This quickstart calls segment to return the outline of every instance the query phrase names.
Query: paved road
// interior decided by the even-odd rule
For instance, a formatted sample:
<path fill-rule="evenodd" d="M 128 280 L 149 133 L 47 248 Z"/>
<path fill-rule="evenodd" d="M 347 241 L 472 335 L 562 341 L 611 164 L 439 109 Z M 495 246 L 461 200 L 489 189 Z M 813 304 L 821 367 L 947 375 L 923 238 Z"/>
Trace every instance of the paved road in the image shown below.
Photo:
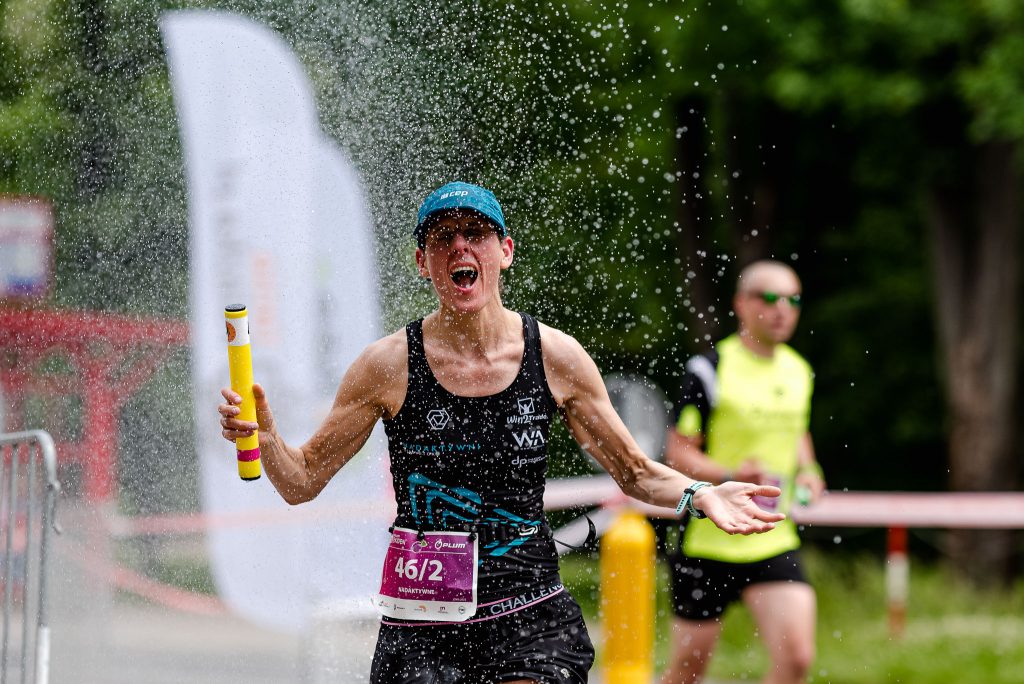
<path fill-rule="evenodd" d="M 302 650 L 300 640 L 294 636 L 269 632 L 232 617 L 215 618 L 177 614 L 150 606 L 118 602 L 110 610 L 108 620 L 54 621 L 52 680 L 56 682 L 91 682 L 115 684 L 178 684 L 185 682 L 229 684 L 285 682 L 303 682 L 299 658 Z"/>
<path fill-rule="evenodd" d="M 112 558 L 113 543 L 102 532 L 98 513 L 66 507 L 59 514 L 65 533 L 54 538 L 50 591 L 51 661 L 51 682 L 91 684 L 180 684 L 184 682 L 230 684 L 310 683 L 314 681 L 301 669 L 306 642 L 296 636 L 260 628 L 232 615 L 207 616 L 175 611 L 131 595 L 113 591 L 108 580 L 109 574 L 88 559 Z"/>

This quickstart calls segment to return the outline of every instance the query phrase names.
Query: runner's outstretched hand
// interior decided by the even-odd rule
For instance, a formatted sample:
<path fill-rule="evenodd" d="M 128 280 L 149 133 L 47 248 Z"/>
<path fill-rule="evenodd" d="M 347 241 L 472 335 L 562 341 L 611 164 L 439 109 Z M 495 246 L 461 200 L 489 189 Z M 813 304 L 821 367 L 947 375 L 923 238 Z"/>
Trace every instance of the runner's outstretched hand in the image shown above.
<path fill-rule="evenodd" d="M 751 499 L 755 496 L 777 497 L 782 493 L 779 488 L 767 485 L 758 485 L 734 481 L 728 481 L 716 486 L 700 488 L 694 495 L 693 504 L 696 508 L 704 512 L 712 522 L 724 531 L 733 534 L 748 534 L 764 532 L 773 529 L 775 523 L 785 519 L 785 514 L 764 511 Z"/>
<path fill-rule="evenodd" d="M 226 440 L 234 442 L 238 438 L 251 436 L 253 430 L 259 428 L 259 438 L 261 447 L 269 439 L 274 427 L 274 422 L 272 412 L 264 390 L 260 384 L 254 383 L 253 388 L 257 418 L 257 423 L 241 420 L 237 418 L 240 412 L 241 396 L 229 388 L 222 388 L 221 393 L 226 402 L 219 405 L 218 410 L 221 416 L 222 435 Z"/>

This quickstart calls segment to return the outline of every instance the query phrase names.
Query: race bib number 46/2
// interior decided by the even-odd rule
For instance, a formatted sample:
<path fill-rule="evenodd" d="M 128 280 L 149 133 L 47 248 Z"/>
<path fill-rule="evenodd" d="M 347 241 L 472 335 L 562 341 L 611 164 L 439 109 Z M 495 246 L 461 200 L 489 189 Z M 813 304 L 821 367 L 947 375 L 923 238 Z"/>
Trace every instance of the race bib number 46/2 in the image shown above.
<path fill-rule="evenodd" d="M 409 620 L 459 622 L 467 620 L 475 613 L 477 605 L 477 541 L 466 532 L 423 532 L 395 527 L 393 531 L 383 567 L 380 591 L 374 599 L 375 608 L 384 616 Z"/>

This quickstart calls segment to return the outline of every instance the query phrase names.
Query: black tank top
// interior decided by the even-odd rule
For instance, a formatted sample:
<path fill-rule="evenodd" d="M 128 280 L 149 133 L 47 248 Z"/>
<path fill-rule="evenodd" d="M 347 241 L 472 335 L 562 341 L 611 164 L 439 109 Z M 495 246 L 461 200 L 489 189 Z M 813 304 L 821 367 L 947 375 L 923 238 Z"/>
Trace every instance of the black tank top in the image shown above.
<path fill-rule="evenodd" d="M 478 530 L 479 536 L 478 602 L 487 603 L 558 582 L 557 554 L 542 510 L 547 464 L 547 446 L 549 431 L 556 409 L 544 372 L 538 323 L 531 317 L 522 313 L 525 348 L 519 372 L 507 388 L 491 396 L 465 397 L 452 394 L 439 384 L 427 362 L 423 345 L 422 319 L 406 326 L 408 346 L 408 389 L 403 405 L 395 418 L 383 421 L 389 444 L 390 464 L 398 507 L 396 526 L 424 530 Z"/>

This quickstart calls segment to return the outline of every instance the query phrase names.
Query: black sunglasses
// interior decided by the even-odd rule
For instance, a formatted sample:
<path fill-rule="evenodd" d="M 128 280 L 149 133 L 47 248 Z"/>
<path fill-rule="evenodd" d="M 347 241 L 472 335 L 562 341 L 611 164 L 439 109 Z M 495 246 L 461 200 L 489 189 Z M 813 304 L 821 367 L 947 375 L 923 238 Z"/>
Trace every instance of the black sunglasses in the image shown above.
<path fill-rule="evenodd" d="M 802 303 L 802 294 L 784 295 L 769 291 L 750 292 L 751 295 L 759 298 L 765 303 L 769 305 L 774 305 L 783 299 L 787 300 L 792 307 L 799 308 Z"/>

